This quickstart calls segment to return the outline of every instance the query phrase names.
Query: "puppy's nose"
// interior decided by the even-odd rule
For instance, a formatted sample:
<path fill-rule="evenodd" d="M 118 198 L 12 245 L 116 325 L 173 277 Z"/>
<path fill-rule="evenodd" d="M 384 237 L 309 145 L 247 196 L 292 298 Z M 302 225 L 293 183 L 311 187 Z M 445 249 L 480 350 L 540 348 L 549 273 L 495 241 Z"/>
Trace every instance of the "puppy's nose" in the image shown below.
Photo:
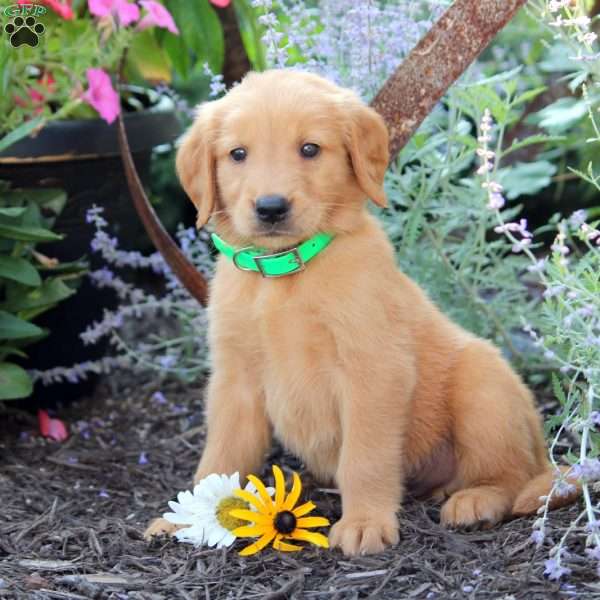
<path fill-rule="evenodd" d="M 281 221 L 285 219 L 289 211 L 290 205 L 287 199 L 280 195 L 265 195 L 258 198 L 255 204 L 255 208 L 258 219 L 264 222 L 273 224 Z"/>

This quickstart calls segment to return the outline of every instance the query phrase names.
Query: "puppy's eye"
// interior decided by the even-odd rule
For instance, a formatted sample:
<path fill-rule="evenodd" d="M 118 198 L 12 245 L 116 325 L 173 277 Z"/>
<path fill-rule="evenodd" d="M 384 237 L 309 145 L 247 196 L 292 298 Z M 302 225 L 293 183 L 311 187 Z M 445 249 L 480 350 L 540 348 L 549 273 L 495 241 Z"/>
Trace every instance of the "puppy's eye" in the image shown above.
<path fill-rule="evenodd" d="M 245 160 L 247 156 L 247 152 L 245 148 L 240 147 L 233 149 L 230 153 L 230 155 L 235 162 L 241 162 Z"/>
<path fill-rule="evenodd" d="M 312 158 L 318 155 L 320 151 L 320 146 L 316 144 L 312 143 L 306 143 L 300 148 L 300 152 L 303 157 L 308 158 Z"/>

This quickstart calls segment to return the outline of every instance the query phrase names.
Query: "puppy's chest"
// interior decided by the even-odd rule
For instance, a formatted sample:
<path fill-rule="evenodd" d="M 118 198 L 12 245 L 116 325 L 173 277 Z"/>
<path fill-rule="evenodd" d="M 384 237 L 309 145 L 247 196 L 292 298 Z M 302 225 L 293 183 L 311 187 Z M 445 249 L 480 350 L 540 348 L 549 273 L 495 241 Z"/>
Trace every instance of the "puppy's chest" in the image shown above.
<path fill-rule="evenodd" d="M 276 433 L 288 447 L 310 461 L 312 454 L 325 452 L 337 445 L 339 436 L 339 396 L 336 383 L 338 373 L 336 345 L 333 335 L 322 318 L 305 307 L 292 305 L 262 315 L 257 323 L 263 359 L 262 372 L 267 411 Z"/>

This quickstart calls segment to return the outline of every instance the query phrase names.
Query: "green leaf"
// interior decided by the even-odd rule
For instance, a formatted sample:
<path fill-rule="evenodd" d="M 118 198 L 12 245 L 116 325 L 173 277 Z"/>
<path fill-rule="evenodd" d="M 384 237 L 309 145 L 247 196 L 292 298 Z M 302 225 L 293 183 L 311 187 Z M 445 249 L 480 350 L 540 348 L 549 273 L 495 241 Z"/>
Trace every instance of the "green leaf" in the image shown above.
<path fill-rule="evenodd" d="M 0 207 L 0 216 L 4 216 L 10 218 L 15 218 L 20 216 L 26 211 L 26 207 L 10 207 L 4 208 Z"/>
<path fill-rule="evenodd" d="M 252 66 L 255 70 L 262 71 L 266 69 L 265 47 L 261 39 L 263 33 L 262 29 L 257 20 L 257 11 L 249 4 L 249 0 L 234 0 L 233 4 L 235 9 L 241 36 L 247 54 Z"/>
<path fill-rule="evenodd" d="M 508 71 L 502 72 L 498 74 L 475 81 L 471 82 L 456 84 L 462 88 L 469 88 L 479 86 L 488 86 L 491 84 L 495 85 L 501 82 L 514 80 L 514 79 L 520 72 L 523 68 L 523 66 L 519 66 Z"/>
<path fill-rule="evenodd" d="M 521 94 L 514 99 L 512 103 L 513 106 L 528 102 L 534 99 L 543 92 L 547 90 L 547 86 L 541 86 L 543 87 L 538 87 L 527 91 Z"/>
<path fill-rule="evenodd" d="M 147 29 L 136 34 L 132 41 L 128 51 L 127 60 L 139 73 L 143 79 L 156 82 L 160 81 L 168 83 L 171 81 L 171 66 L 164 52 L 157 42 L 153 29 Z M 177 39 L 177 36 L 165 34 L 166 39 L 174 38 Z"/>
<path fill-rule="evenodd" d="M 0 152 L 4 151 L 4 150 L 25 137 L 44 124 L 45 120 L 43 117 L 37 117 L 22 124 L 6 135 L 0 138 Z"/>
<path fill-rule="evenodd" d="M 558 100 L 531 116 L 531 120 L 543 128 L 554 134 L 564 133 L 576 123 L 587 115 L 587 108 L 585 100 L 581 100 L 571 97 L 565 97 Z"/>
<path fill-rule="evenodd" d="M 564 391 L 559 379 L 555 373 L 552 373 L 552 385 L 553 391 L 556 397 L 559 401 L 563 407 L 566 403 L 566 399 Z"/>
<path fill-rule="evenodd" d="M 2 237 L 20 241 L 41 242 L 60 241 L 64 236 L 56 234 L 49 230 L 40 227 L 13 225 L 9 225 L 5 223 L 0 223 L 0 238 Z"/>
<path fill-rule="evenodd" d="M 39 286 L 41 283 L 41 279 L 37 270 L 26 260 L 20 257 L 4 256 L 0 255 L 0 278 L 13 280 L 28 286 Z"/>
<path fill-rule="evenodd" d="M 0 347 L 0 363 L 8 356 L 13 355 L 18 356 L 22 358 L 27 358 L 27 354 L 19 348 L 2 344 Z"/>
<path fill-rule="evenodd" d="M 169 57 L 177 74 L 185 80 L 189 75 L 191 66 L 190 59 L 190 54 L 187 46 L 180 36 L 165 35 L 162 45 Z"/>
<path fill-rule="evenodd" d="M 540 144 L 552 142 L 560 142 L 566 139 L 564 136 L 552 136 L 541 134 L 536 134 L 528 137 L 522 140 L 516 139 L 513 142 L 509 147 L 503 150 L 501 155 L 503 158 L 512 152 L 534 144 Z"/>
<path fill-rule="evenodd" d="M 33 388 L 33 384 L 31 379 L 27 372 L 22 368 L 12 363 L 2 362 L 0 365 L 0 400 L 8 400 L 28 397 L 32 392 Z"/>
<path fill-rule="evenodd" d="M 557 167 L 548 161 L 543 160 L 530 163 L 516 163 L 516 165 L 510 168 L 502 170 L 500 174 L 500 180 L 505 189 L 506 197 L 511 200 L 523 195 L 530 195 L 535 194 L 546 187 L 551 183 L 551 177 L 556 173 Z"/>
<path fill-rule="evenodd" d="M 34 314 L 40 314 L 40 309 L 49 307 L 74 294 L 74 290 L 70 288 L 59 279 L 51 279 L 43 282 L 41 286 L 33 289 L 23 288 L 15 290 L 8 289 L 6 301 L 1 305 L 1 308 L 8 311 L 26 313 L 26 311 L 34 311 Z"/>
<path fill-rule="evenodd" d="M 211 6 L 208 0 L 188 0 L 184 3 L 179 0 L 167 0 L 166 5 L 173 17 L 180 31 L 181 37 L 187 46 L 196 56 L 196 63 L 200 65 L 207 61 L 214 73 L 220 73 L 224 60 L 224 37 L 220 21 L 215 11 Z"/>
<path fill-rule="evenodd" d="M 35 325 L 19 318 L 7 312 L 0 310 L 0 339 L 21 339 L 41 335 L 44 333 L 42 329 Z"/>

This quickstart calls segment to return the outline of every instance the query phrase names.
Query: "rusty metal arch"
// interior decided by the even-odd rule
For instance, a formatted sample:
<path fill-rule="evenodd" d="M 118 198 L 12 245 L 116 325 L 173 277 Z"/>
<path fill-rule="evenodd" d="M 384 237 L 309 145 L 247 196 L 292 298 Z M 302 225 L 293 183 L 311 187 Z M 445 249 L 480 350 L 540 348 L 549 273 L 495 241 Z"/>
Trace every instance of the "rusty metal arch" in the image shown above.
<path fill-rule="evenodd" d="M 450 86 L 491 42 L 496 33 L 508 23 L 517 11 L 528 0 L 456 0 L 429 31 L 387 81 L 373 100 L 372 105 L 383 117 L 390 130 L 390 149 L 393 160 L 428 114 Z M 181 251 L 163 227 L 149 202 L 137 173 L 129 147 L 122 116 L 119 114 L 118 135 L 120 149 L 129 189 L 137 212 L 150 238 L 189 293 L 202 305 L 206 305 L 208 297 L 208 283 Z"/>

